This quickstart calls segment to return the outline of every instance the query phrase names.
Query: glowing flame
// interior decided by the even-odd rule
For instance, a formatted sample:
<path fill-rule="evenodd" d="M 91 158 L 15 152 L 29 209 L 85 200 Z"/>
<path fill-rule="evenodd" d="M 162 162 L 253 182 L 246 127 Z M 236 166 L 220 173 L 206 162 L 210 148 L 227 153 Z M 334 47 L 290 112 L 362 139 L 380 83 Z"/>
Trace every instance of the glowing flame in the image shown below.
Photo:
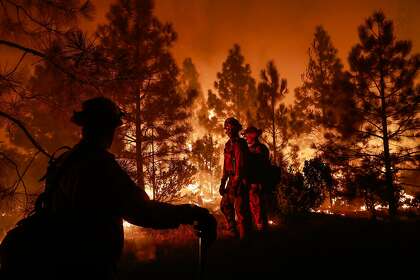
<path fill-rule="evenodd" d="M 195 204 L 199 206 L 204 207 L 213 211 L 217 211 L 219 207 L 220 197 L 218 192 L 215 192 L 210 183 L 210 176 L 207 181 L 204 177 L 205 180 L 201 179 L 200 183 L 191 183 L 184 187 L 181 191 L 181 198 L 182 196 L 181 203 L 188 203 Z"/>
<path fill-rule="evenodd" d="M 208 111 L 208 118 L 210 119 L 216 116 L 216 115 L 213 109 L 212 109 Z"/>
<path fill-rule="evenodd" d="M 405 193 L 405 191 L 402 191 L 400 195 L 400 203 L 402 208 L 404 209 L 408 209 L 413 207 L 413 206 L 409 204 L 413 202 L 416 198 L 412 195 L 408 195 L 410 194 Z"/>
<path fill-rule="evenodd" d="M 209 203 L 214 201 L 214 199 L 210 197 L 203 197 L 202 199 L 204 203 Z"/>
<path fill-rule="evenodd" d="M 402 209 L 409 209 L 413 208 L 413 205 L 409 204 L 415 200 L 415 197 L 412 195 L 407 194 L 404 190 L 400 193 L 399 204 L 400 204 Z M 390 208 L 386 205 L 376 204 L 374 207 L 375 210 L 386 210 Z M 364 205 L 363 205 L 357 210 L 363 212 L 368 210 L 366 206 Z"/>
<path fill-rule="evenodd" d="M 375 207 L 375 210 L 381 210 L 388 209 L 388 206 L 379 205 L 375 205 L 374 209 Z"/>
<path fill-rule="evenodd" d="M 190 151 L 191 152 L 193 148 L 192 145 L 192 143 L 187 143 L 187 147 L 188 151 Z"/>
<path fill-rule="evenodd" d="M 197 193 L 199 190 L 199 186 L 197 184 L 193 183 L 188 185 L 187 184 L 186 189 L 189 191 L 193 193 Z"/>
<path fill-rule="evenodd" d="M 321 209 L 313 210 L 315 209 L 310 209 L 310 212 L 315 213 L 321 213 L 331 215 L 336 214 L 334 213 L 328 209 Z"/>
<path fill-rule="evenodd" d="M 129 239 L 133 239 L 135 238 L 136 230 L 136 226 L 131 224 L 128 222 L 124 220 L 123 221 L 123 225 L 124 233 L 125 237 Z"/>
<path fill-rule="evenodd" d="M 416 198 L 413 196 L 408 194 L 403 191 L 402 190 L 401 195 L 400 201 L 403 200 L 413 200 Z"/>
<path fill-rule="evenodd" d="M 125 229 L 131 229 L 132 228 L 136 226 L 134 225 L 133 225 L 128 222 L 124 220 L 123 223 L 124 230 Z"/>

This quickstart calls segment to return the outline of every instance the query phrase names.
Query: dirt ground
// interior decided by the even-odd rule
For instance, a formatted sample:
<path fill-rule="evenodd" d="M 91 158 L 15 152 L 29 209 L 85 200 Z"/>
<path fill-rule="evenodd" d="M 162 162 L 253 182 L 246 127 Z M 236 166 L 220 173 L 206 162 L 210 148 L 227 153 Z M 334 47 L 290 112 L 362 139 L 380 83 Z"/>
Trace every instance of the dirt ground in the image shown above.
<path fill-rule="evenodd" d="M 380 276 L 398 275 L 399 280 L 404 276 L 418 273 L 420 262 L 420 218 L 400 218 L 393 222 L 382 220 L 374 222 L 366 218 L 325 215 L 315 215 L 273 225 L 267 234 L 254 236 L 248 243 L 242 244 L 235 240 L 225 238 L 221 233 L 219 238 L 208 251 L 204 271 L 198 273 L 198 243 L 191 230 L 184 228 L 174 231 L 144 233 L 147 242 L 127 240 L 125 253 L 120 265 L 118 279 L 199 279 L 234 279 L 248 277 L 265 279 L 269 277 L 291 279 L 304 277 L 317 278 L 341 278 L 353 275 L 357 278 L 372 275 L 376 279 Z M 280 277 L 290 274 L 294 277 Z"/>

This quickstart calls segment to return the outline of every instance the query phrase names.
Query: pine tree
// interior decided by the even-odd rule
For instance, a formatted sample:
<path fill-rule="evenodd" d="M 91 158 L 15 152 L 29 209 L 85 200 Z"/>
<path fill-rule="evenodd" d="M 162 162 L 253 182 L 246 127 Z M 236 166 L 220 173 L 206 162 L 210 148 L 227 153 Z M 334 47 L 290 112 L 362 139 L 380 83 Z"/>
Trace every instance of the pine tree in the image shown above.
<path fill-rule="evenodd" d="M 324 163 L 321 158 L 313 158 L 305 161 L 303 171 L 305 179 L 305 184 L 308 188 L 313 189 L 319 189 L 319 195 L 322 201 L 327 193 L 329 198 L 331 209 L 333 206 L 333 190 L 334 184 L 332 175 L 331 170 L 328 164 Z"/>
<path fill-rule="evenodd" d="M 324 133 L 330 133 L 337 132 L 343 134 L 352 132 L 350 129 L 357 119 L 351 112 L 353 107 L 352 90 L 348 76 L 343 69 L 343 65 L 337 55 L 338 51 L 333 45 L 330 37 L 322 26 L 318 26 L 315 31 L 314 38 L 308 53 L 309 59 L 307 68 L 303 78 L 303 85 L 295 90 L 295 109 L 298 113 L 300 118 L 304 119 L 304 129 L 301 131 L 312 132 L 319 131 L 321 127 Z M 319 140 L 323 141 L 323 134 Z"/>
<path fill-rule="evenodd" d="M 393 22 L 385 17 L 382 12 L 376 12 L 366 20 L 359 28 L 359 36 L 360 42 L 354 46 L 349 56 L 349 62 L 356 90 L 357 109 L 363 120 L 357 130 L 357 137 L 366 144 L 363 156 L 380 159 L 380 165 L 371 167 L 381 171 L 384 175 L 390 215 L 395 215 L 398 205 L 398 191 L 397 187 L 400 183 L 399 176 L 400 171 L 407 169 L 414 170 L 419 167 L 419 147 L 418 143 L 420 123 L 419 114 L 420 86 L 416 81 L 420 66 L 420 54 L 410 55 L 412 47 L 411 41 L 397 40 L 395 35 Z"/>
<path fill-rule="evenodd" d="M 25 75 L 16 75 L 22 67 L 27 61 L 32 62 L 36 61 L 46 63 L 55 66 L 57 71 L 65 73 L 70 79 L 80 81 L 85 79 L 77 73 L 77 66 L 84 63 L 88 45 L 86 36 L 80 31 L 79 24 L 81 20 L 91 20 L 94 12 L 94 7 L 90 1 L 81 1 L 77 0 L 71 1 L 17 1 L 11 0 L 9 1 L 1 1 L 0 20 L 0 45 L 8 48 L 21 56 L 16 59 L 16 64 L 9 69 L 5 68 L 5 71 L 0 73 L 0 90 L 3 91 L 10 87 L 14 89 L 18 88 L 21 84 Z"/>
<path fill-rule="evenodd" d="M 251 124 L 254 120 L 256 108 L 256 87 L 254 78 L 251 75 L 251 70 L 250 65 L 245 63 L 245 59 L 241 52 L 240 46 L 236 44 L 230 49 L 227 57 L 222 66 L 222 71 L 217 73 L 217 79 L 214 84 L 217 94 L 212 91 L 209 91 L 208 96 L 208 103 L 209 109 L 213 111 L 215 115 L 210 118 L 210 122 L 213 127 L 218 127 L 217 132 L 222 132 L 221 124 L 226 117 L 234 117 L 244 123 Z"/>
<path fill-rule="evenodd" d="M 180 76 L 180 87 L 182 91 L 186 93 L 193 90 L 197 91 L 197 95 L 201 98 L 203 95 L 202 88 L 201 84 L 199 80 L 199 74 L 197 69 L 191 58 L 187 58 L 183 61 Z"/>
<path fill-rule="evenodd" d="M 221 173 L 220 156 L 222 152 L 220 143 L 211 135 L 209 134 L 203 137 L 198 139 L 193 143 L 192 147 L 191 156 L 191 160 L 199 171 L 198 177 L 200 185 L 209 184 L 210 195 L 214 195 L 214 188 L 218 181 L 220 177 Z"/>
<path fill-rule="evenodd" d="M 382 205 L 386 204 L 386 188 L 384 178 L 379 170 L 371 167 L 379 164 L 376 159 L 365 158 L 361 163 L 361 167 L 351 172 L 351 176 L 347 176 L 347 181 L 345 187 L 344 198 L 350 202 L 358 199 L 362 200 L 366 208 L 370 213 L 372 218 L 376 219 L 376 206 Z"/>
<path fill-rule="evenodd" d="M 282 133 L 287 124 L 287 109 L 285 105 L 280 103 L 281 99 L 283 99 L 288 90 L 287 89 L 287 80 L 283 78 L 280 79 L 278 70 L 273 61 L 269 61 L 266 68 L 261 71 L 261 81 L 258 85 L 258 97 L 257 120 L 258 127 L 268 134 L 271 141 L 271 148 L 273 156 L 273 162 L 278 163 L 278 155 L 279 151 L 277 143 L 277 139 L 280 135 L 283 141 L 279 148 L 283 147 L 286 142 L 287 137 L 283 132 L 282 134 L 279 127 L 280 125 L 283 129 Z"/>
<path fill-rule="evenodd" d="M 190 114 L 189 108 L 193 99 L 191 95 L 184 96 L 179 90 L 177 77 L 178 69 L 169 49 L 176 39 L 176 34 L 171 25 L 167 23 L 161 23 L 153 13 L 153 1 L 148 0 L 136 1 L 125 1 L 121 0 L 113 4 L 107 16 L 108 24 L 99 27 L 98 34 L 101 39 L 101 47 L 109 61 L 109 69 L 113 80 L 109 85 L 112 90 L 108 93 L 122 106 L 127 114 L 127 123 L 123 129 L 126 148 L 121 155 L 134 162 L 136 172 L 135 177 L 139 186 L 144 186 L 145 180 L 144 167 L 151 164 L 152 155 L 160 162 L 167 162 L 169 165 L 160 164 L 163 173 L 169 167 L 170 160 L 178 160 L 186 150 L 186 140 L 191 129 L 188 119 Z M 150 152 L 150 147 L 153 143 L 154 151 Z"/>
<path fill-rule="evenodd" d="M 181 92 L 183 92 L 184 96 L 190 96 L 189 98 L 193 99 L 193 102 L 190 108 L 191 110 L 191 123 L 192 127 L 197 128 L 201 127 L 205 122 L 205 120 L 208 116 L 208 108 L 206 102 L 206 97 L 201 85 L 199 73 L 196 67 L 191 58 L 187 58 L 183 61 L 179 79 L 180 83 Z M 197 131 L 201 134 L 201 131 Z"/>
<path fill-rule="evenodd" d="M 46 151 L 39 153 L 30 142 L 20 128 L 15 127 L 11 122 L 0 120 L 0 125 L 2 132 L 6 128 L 6 143 L 0 143 L 1 154 L 14 162 L 17 178 L 15 186 L 8 190 L 8 195 L 13 196 L 17 193 L 18 187 L 23 186 L 24 190 L 20 194 L 34 194 L 41 190 L 39 180 L 45 173 L 47 158 L 38 155 L 51 153 L 60 146 L 66 144 L 71 145 L 77 137 L 74 126 L 69 125 L 69 116 L 76 107 L 74 101 L 79 102 L 83 97 L 80 92 L 89 92 L 82 84 L 87 84 L 90 76 L 87 72 L 93 66 L 90 60 L 98 55 L 92 47 L 91 43 L 84 33 L 80 31 L 79 24 L 81 20 L 92 19 L 94 8 L 90 1 L 12 1 L 1 1 L 0 18 L 0 45 L 17 54 L 15 64 L 10 67 L 6 65 L 1 65 L 0 78 L 0 112 L 4 115 L 12 116 L 17 119 L 29 129 L 31 135 Z M 21 206 L 16 203 L 15 207 Z"/>
<path fill-rule="evenodd" d="M 295 136 L 306 137 L 312 144 L 312 148 L 328 163 L 334 173 L 345 173 L 351 169 L 351 159 L 346 151 L 350 147 L 356 147 L 357 142 L 354 138 L 355 128 L 359 122 L 360 116 L 356 113 L 353 87 L 350 80 L 350 75 L 344 71 L 343 66 L 338 56 L 338 51 L 333 45 L 331 38 L 322 26 L 318 26 L 315 31 L 314 38 L 308 51 L 308 64 L 305 72 L 302 76 L 303 85 L 295 90 L 295 102 L 290 111 L 290 119 L 289 124 Z M 345 182 L 344 178 L 338 182 L 342 186 Z"/>

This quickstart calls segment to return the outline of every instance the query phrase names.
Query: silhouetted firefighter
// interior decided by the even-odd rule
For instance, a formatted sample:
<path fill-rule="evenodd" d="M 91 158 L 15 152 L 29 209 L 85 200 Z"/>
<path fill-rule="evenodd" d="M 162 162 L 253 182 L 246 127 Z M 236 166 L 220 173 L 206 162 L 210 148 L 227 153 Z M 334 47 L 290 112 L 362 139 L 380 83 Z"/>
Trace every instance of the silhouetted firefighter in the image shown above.
<path fill-rule="evenodd" d="M 229 139 L 225 145 L 224 152 L 224 163 L 222 179 L 219 191 L 222 196 L 221 205 L 221 210 L 225 216 L 230 234 L 237 237 L 239 233 L 240 240 L 246 238 L 249 234 L 251 219 L 249 211 L 249 202 L 248 187 L 246 181 L 247 162 L 248 150 L 246 142 L 243 138 L 239 137 L 239 132 L 241 131 L 242 127 L 238 120 L 234 118 L 229 118 L 225 120 L 224 126 L 225 132 Z"/>
<path fill-rule="evenodd" d="M 122 124 L 122 112 L 110 99 L 99 97 L 84 102 L 82 111 L 74 113 L 72 121 L 82 127 L 83 136 L 80 143 L 51 163 L 46 176 L 46 190 L 38 200 L 34 213 L 19 223 L 17 227 L 9 232 L 1 246 L 1 270 L 3 279 L 22 279 L 23 274 L 30 275 L 32 279 L 111 279 L 115 271 L 115 266 L 121 254 L 124 236 L 122 223 L 124 219 L 133 224 L 144 227 L 159 229 L 175 228 L 182 224 L 195 224 L 205 242 L 210 242 L 216 238 L 216 220 L 206 209 L 191 205 L 173 205 L 150 200 L 143 189 L 135 184 L 107 150 L 111 146 L 116 128 Z"/>
<path fill-rule="evenodd" d="M 267 229 L 268 222 L 267 219 L 267 203 L 266 199 L 267 177 L 269 176 L 270 166 L 269 151 L 267 147 L 259 141 L 259 137 L 262 133 L 261 129 L 251 126 L 244 131 L 244 135 L 248 144 L 249 155 L 248 158 L 248 164 L 247 179 L 249 186 L 250 208 L 255 225 L 258 231 L 263 231 Z"/>

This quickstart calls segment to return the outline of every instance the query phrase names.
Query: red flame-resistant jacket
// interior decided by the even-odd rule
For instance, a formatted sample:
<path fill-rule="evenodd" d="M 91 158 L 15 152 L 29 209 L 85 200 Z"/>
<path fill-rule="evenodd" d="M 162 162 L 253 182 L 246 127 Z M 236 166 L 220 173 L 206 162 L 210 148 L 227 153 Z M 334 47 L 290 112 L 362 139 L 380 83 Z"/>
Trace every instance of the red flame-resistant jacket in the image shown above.
<path fill-rule="evenodd" d="M 124 236 L 122 224 L 123 219 L 133 224 L 144 227 L 160 229 L 174 228 L 182 224 L 187 224 L 193 221 L 192 213 L 186 207 L 151 201 L 145 191 L 136 185 L 116 161 L 112 154 L 103 149 L 82 142 L 77 145 L 71 151 L 64 155 L 59 163 L 59 176 L 57 189 L 53 191 L 51 204 L 52 212 L 65 221 L 68 216 L 68 231 L 63 238 L 63 242 L 67 242 L 66 237 L 73 241 L 76 247 L 73 252 L 79 250 L 82 257 L 90 257 L 110 259 L 118 259 L 122 250 Z"/>
<path fill-rule="evenodd" d="M 247 162 L 248 150 L 246 141 L 242 138 L 237 137 L 239 138 L 229 139 L 225 145 L 224 152 L 224 164 L 223 171 L 222 182 L 226 182 L 227 178 L 231 178 L 233 186 L 237 183 L 246 178 L 246 171 Z"/>

